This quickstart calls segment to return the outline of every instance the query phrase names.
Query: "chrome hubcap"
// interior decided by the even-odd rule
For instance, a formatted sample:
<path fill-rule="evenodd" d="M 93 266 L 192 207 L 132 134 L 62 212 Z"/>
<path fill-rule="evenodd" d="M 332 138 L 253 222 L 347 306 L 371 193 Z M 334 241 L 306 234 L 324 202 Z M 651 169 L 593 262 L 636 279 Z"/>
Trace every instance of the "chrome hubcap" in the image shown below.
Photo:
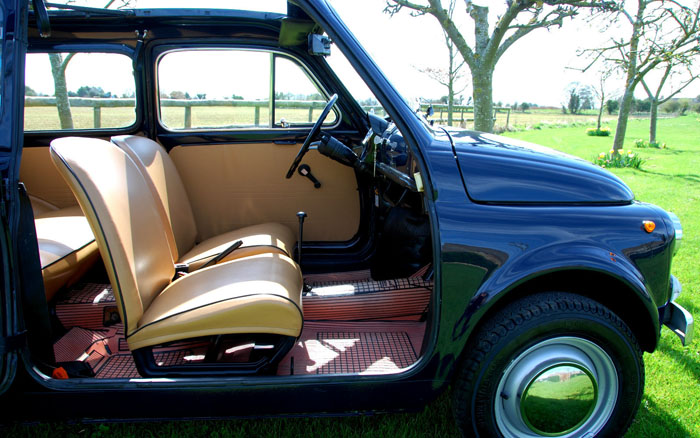
<path fill-rule="evenodd" d="M 604 350 L 588 340 L 574 337 L 559 337 L 540 342 L 519 355 L 509 364 L 500 380 L 494 407 L 496 423 L 505 437 L 540 437 L 544 436 L 573 437 L 595 436 L 607 422 L 613 410 L 618 391 L 618 378 L 613 362 Z"/>

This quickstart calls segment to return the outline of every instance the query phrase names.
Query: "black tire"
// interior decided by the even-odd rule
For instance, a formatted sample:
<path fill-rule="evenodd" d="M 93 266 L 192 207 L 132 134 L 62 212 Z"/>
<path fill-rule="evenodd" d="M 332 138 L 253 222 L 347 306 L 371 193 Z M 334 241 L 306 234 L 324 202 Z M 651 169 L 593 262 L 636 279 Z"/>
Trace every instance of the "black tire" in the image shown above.
<path fill-rule="evenodd" d="M 560 436 L 575 437 L 594 432 L 596 436 L 621 437 L 629 427 L 639 407 L 644 387 L 644 367 L 642 353 L 632 331 L 618 316 L 601 304 L 579 295 L 561 292 L 548 292 L 533 295 L 511 303 L 483 324 L 468 345 L 454 384 L 453 414 L 464 437 L 543 436 L 530 428 L 526 433 L 517 428 L 527 425 L 521 411 L 519 424 L 512 406 L 515 402 L 519 407 L 521 392 L 512 397 L 503 388 L 517 389 L 516 382 L 525 382 L 514 369 L 518 367 L 532 366 L 533 358 L 542 361 L 543 368 L 548 354 L 576 356 L 576 351 L 589 351 L 596 379 L 601 379 L 600 398 L 596 395 L 595 409 L 591 417 Z M 526 383 L 517 383 L 521 389 Z"/>

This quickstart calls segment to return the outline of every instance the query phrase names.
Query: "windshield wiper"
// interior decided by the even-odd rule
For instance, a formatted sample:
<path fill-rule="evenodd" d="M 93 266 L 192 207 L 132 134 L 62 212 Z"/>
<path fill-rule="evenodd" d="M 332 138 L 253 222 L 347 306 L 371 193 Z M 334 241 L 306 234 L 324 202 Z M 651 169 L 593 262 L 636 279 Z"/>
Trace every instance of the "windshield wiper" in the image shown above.
<path fill-rule="evenodd" d="M 45 3 L 46 8 L 53 8 L 57 9 L 74 11 L 83 12 L 87 15 L 96 15 L 119 16 L 131 16 L 135 15 L 134 10 L 107 9 L 91 7 L 73 5 L 67 4 Z"/>

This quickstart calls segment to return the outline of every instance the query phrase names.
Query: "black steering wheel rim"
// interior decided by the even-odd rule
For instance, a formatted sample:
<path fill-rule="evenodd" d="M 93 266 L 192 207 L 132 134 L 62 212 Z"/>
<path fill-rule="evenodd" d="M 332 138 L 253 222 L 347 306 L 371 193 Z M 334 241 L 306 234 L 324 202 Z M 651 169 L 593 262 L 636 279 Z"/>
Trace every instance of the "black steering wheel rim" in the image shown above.
<path fill-rule="evenodd" d="M 311 129 L 307 137 L 301 147 L 287 173 L 285 178 L 290 179 L 301 162 L 305 154 L 308 152 L 310 145 L 320 131 L 322 125 L 330 111 L 335 104 L 338 98 L 338 94 L 333 94 L 324 108 L 321 114 Z"/>

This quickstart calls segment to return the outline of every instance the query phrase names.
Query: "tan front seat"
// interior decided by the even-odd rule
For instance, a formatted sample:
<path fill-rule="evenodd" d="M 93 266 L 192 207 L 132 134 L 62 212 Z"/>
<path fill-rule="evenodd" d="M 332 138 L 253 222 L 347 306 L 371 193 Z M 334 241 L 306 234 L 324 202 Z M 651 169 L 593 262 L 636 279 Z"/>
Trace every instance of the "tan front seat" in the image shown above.
<path fill-rule="evenodd" d="M 129 155 L 149 181 L 149 185 L 155 196 L 160 202 L 172 230 L 167 236 L 171 245 L 171 252 L 175 261 L 189 265 L 191 271 L 197 269 L 222 252 L 238 240 L 242 241 L 242 246 L 226 257 L 222 261 L 271 252 L 290 255 L 296 240 L 294 234 L 286 226 L 276 223 L 268 223 L 246 227 L 219 235 L 196 243 L 198 233 L 192 208 L 186 191 L 176 167 L 165 149 L 153 140 L 138 136 L 128 135 L 112 137 L 112 141 Z"/>
<path fill-rule="evenodd" d="M 301 308 L 302 279 L 300 270 L 294 261 L 282 254 L 268 253 L 240 259 L 206 268 L 173 281 L 175 270 L 161 211 L 139 168 L 127 154 L 112 143 L 96 139 L 68 137 L 55 140 L 51 143 L 51 158 L 73 191 L 92 228 L 112 285 L 129 347 L 132 351 L 168 342 L 209 335 L 246 334 L 277 335 L 294 338 L 300 335 L 303 318 Z"/>

